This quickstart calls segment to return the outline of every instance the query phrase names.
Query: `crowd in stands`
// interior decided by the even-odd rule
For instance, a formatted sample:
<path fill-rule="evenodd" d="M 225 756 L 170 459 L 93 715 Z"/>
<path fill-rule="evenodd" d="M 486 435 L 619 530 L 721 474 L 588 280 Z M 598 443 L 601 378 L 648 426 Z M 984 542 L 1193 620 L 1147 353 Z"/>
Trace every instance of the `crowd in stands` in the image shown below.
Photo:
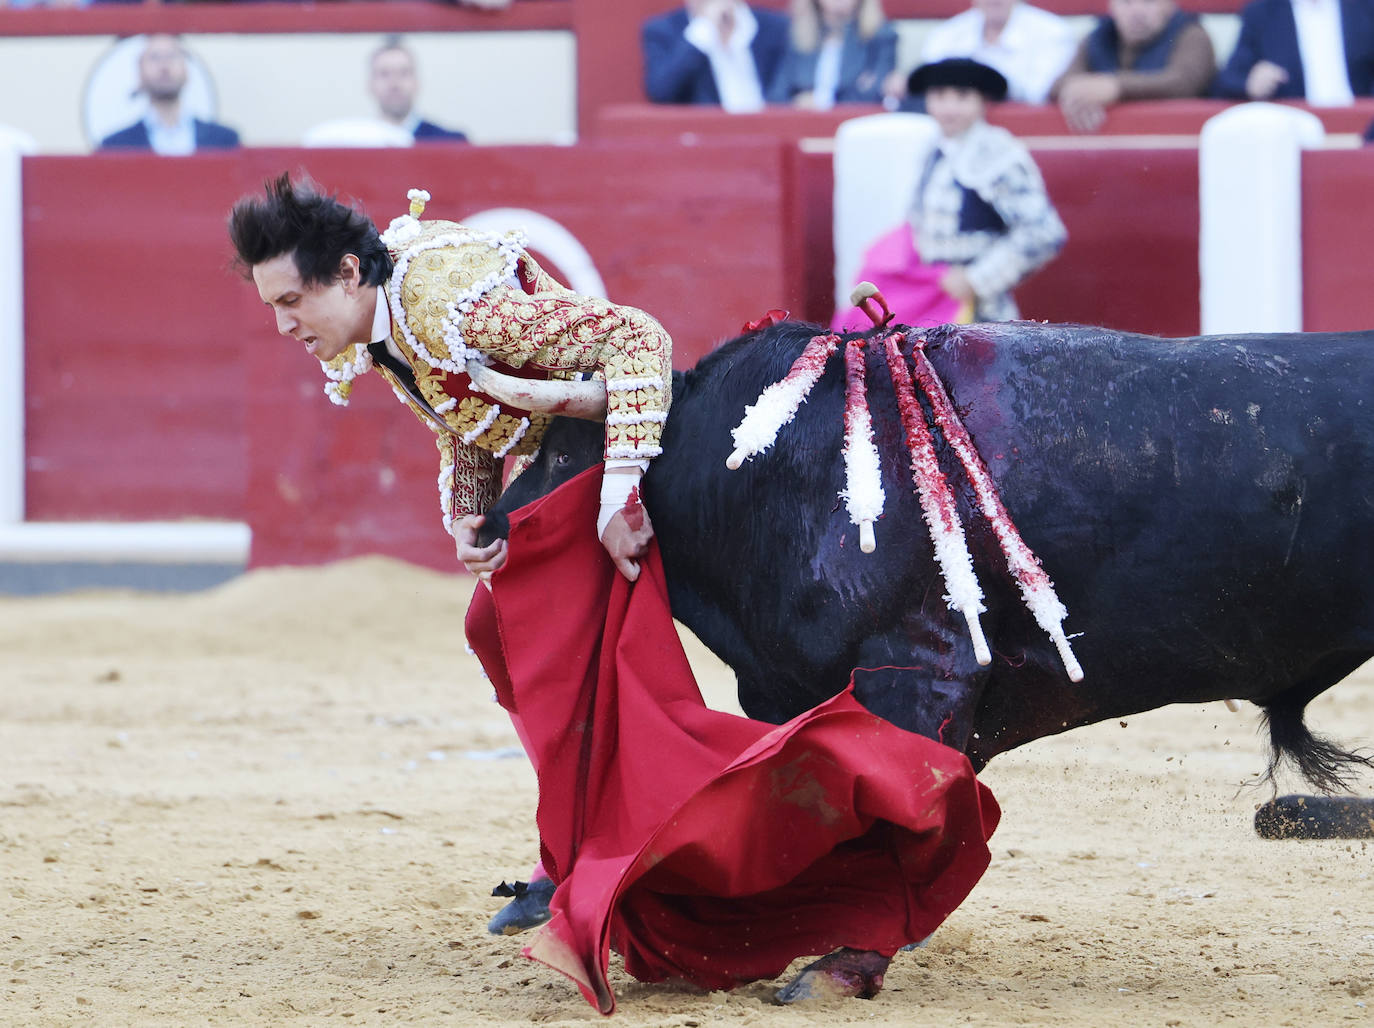
<path fill-rule="evenodd" d="M 1196 14 L 1181 10 L 1173 0 L 1106 0 L 1106 12 L 1081 40 L 1066 19 L 1020 0 L 972 0 L 972 8 L 936 26 L 923 40 L 921 64 L 965 56 L 995 69 L 1007 80 L 1010 100 L 1033 104 L 1056 102 L 1072 130 L 1089 133 L 1100 127 L 1111 105 L 1132 100 L 1207 97 L 1242 99 L 1304 99 L 1315 105 L 1349 104 L 1354 97 L 1374 95 L 1374 5 L 1367 0 L 1252 0 L 1241 12 L 1238 44 L 1219 68 L 1212 41 Z M 920 109 L 922 99 L 907 90 L 909 69 L 896 68 L 897 36 L 884 16 L 880 0 L 792 0 L 790 15 L 737 0 L 689 0 L 680 8 L 648 20 L 642 30 L 645 93 L 656 103 L 713 104 L 733 112 L 755 111 L 772 102 L 821 109 L 843 102 L 882 102 L 891 108 Z"/>
<path fill-rule="evenodd" d="M 1175 0 L 1101 0 L 1106 10 L 1083 35 L 1072 21 L 1022 0 L 971 0 L 970 9 L 932 26 L 921 41 L 919 66 L 955 57 L 971 58 L 998 71 L 1008 82 L 1007 100 L 1027 104 L 1057 103 L 1070 130 L 1087 133 L 1100 129 L 1112 105 L 1133 101 L 1208 97 L 1239 100 L 1298 99 L 1319 106 L 1337 106 L 1374 93 L 1374 0 L 1252 0 L 1240 11 L 1237 43 L 1221 63 L 1199 15 L 1179 8 Z M 753 112 L 775 104 L 823 111 L 839 104 L 881 104 L 889 109 L 922 110 L 923 98 L 907 89 L 912 67 L 898 68 L 898 32 L 884 14 L 882 0 L 791 0 L 787 11 L 737 0 L 687 0 L 682 6 L 646 20 L 641 29 L 644 97 L 653 103 L 715 105 L 729 112 Z M 102 140 L 101 148 L 144 147 L 168 155 L 239 144 L 235 129 L 196 118 L 180 108 L 179 87 L 186 84 L 186 53 L 174 36 L 154 36 L 139 64 L 138 86 L 148 101 L 145 117 Z M 464 141 L 465 134 L 418 117 L 415 55 L 396 39 L 372 55 L 369 87 L 378 109 L 365 135 L 376 145 L 435 140 Z M 0 7 L 75 6 L 140 2 L 144 0 L 0 0 Z M 321 127 L 321 141 L 331 142 L 359 129 L 362 118 Z M 515 0 L 443 0 L 486 8 L 507 7 Z"/>

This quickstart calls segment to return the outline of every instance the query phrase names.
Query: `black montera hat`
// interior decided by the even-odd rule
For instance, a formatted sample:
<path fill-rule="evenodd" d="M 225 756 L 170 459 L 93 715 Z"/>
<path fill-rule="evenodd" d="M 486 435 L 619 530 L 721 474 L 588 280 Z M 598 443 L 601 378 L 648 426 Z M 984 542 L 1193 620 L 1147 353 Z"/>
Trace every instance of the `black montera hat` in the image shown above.
<path fill-rule="evenodd" d="M 969 88 L 979 91 L 988 101 L 1000 101 L 1006 98 L 1009 84 L 1003 75 L 991 67 L 969 58 L 956 57 L 922 65 L 912 72 L 908 81 L 909 94 L 919 95 L 934 87 L 948 87 Z"/>

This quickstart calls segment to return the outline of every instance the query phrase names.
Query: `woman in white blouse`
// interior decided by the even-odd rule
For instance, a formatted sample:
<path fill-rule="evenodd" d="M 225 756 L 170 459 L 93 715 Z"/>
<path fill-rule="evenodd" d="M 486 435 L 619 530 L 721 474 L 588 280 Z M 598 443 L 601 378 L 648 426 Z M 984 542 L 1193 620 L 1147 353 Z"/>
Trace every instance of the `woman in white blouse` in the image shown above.
<path fill-rule="evenodd" d="M 791 7 L 791 38 L 788 52 L 768 88 L 768 100 L 773 103 L 790 103 L 799 107 L 826 110 L 838 103 L 880 103 L 884 81 L 895 68 L 897 35 L 883 12 L 881 0 L 793 0 Z"/>

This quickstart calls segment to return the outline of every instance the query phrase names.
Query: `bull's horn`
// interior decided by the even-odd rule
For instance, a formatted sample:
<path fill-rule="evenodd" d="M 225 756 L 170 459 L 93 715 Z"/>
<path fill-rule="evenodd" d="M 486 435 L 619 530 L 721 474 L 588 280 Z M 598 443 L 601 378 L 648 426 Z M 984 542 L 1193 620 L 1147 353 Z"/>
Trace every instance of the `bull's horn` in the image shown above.
<path fill-rule="evenodd" d="M 527 379 L 506 375 L 469 358 L 466 364 L 467 372 L 475 388 L 501 402 L 526 411 L 601 421 L 606 420 L 607 394 L 605 383 L 597 380 L 577 381 Z"/>

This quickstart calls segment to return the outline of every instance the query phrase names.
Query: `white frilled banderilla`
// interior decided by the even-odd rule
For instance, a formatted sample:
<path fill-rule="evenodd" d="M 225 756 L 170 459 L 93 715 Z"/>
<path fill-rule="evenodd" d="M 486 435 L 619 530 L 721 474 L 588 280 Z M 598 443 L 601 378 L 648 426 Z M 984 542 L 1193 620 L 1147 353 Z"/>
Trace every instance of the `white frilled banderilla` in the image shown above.
<path fill-rule="evenodd" d="M 1061 625 L 1068 615 L 1038 559 L 1022 538 L 1000 498 L 998 489 L 924 350 L 924 337 L 915 341 L 910 372 L 900 349 L 903 333 L 893 332 L 880 336 L 911 458 L 912 477 L 947 591 L 945 598 L 950 608 L 961 612 L 967 622 L 978 663 L 987 666 L 992 657 L 977 616 L 985 607 L 952 490 L 937 461 L 932 430 L 915 392 L 918 385 L 929 403 L 935 424 L 958 457 L 976 496 L 978 508 L 992 528 L 1029 611 L 1055 644 L 1071 681 L 1080 682 L 1084 676 Z M 865 387 L 864 339 L 851 339 L 844 345 L 846 370 L 845 441 L 846 487 L 842 492 L 852 522 L 859 527 L 861 549 L 867 554 L 877 549 L 873 523 L 883 514 L 884 498 Z M 784 378 L 765 389 L 732 434 L 735 446 L 726 463 L 731 470 L 772 445 L 780 428 L 790 422 L 842 342 L 837 334 L 813 336 Z M 856 289 L 852 300 L 881 328 L 893 317 L 880 293 L 866 282 Z"/>

